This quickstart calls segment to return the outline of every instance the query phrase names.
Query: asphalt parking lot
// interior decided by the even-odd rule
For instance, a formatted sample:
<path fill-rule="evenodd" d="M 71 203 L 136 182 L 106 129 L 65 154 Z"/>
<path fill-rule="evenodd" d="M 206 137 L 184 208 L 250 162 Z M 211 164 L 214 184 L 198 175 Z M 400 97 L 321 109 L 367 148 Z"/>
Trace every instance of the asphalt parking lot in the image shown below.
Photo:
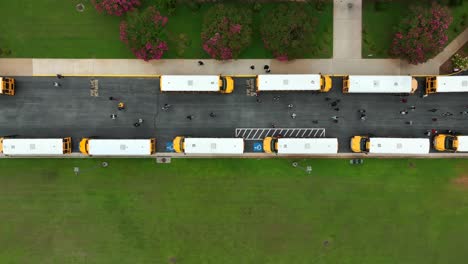
<path fill-rule="evenodd" d="M 449 129 L 461 133 L 468 134 L 468 116 L 460 114 L 468 104 L 468 94 L 437 94 L 422 98 L 418 92 L 408 97 L 406 103 L 401 103 L 401 96 L 376 94 L 343 94 L 341 78 L 333 77 L 333 88 L 330 93 L 287 92 L 267 93 L 261 94 L 257 97 L 247 95 L 246 78 L 236 78 L 236 88 L 233 94 L 159 93 L 159 79 L 141 78 L 97 78 L 99 82 L 98 96 L 90 96 L 90 78 L 80 77 L 67 77 L 59 81 L 62 86 L 54 88 L 53 83 L 58 79 L 49 77 L 18 77 L 17 82 L 16 97 L 0 96 L 0 136 L 36 137 L 73 137 L 74 150 L 78 152 L 78 142 L 83 137 L 116 138 L 141 138 L 156 137 L 158 141 L 158 152 L 166 152 L 166 145 L 177 135 L 201 137 L 234 137 L 236 128 L 284 128 L 324 128 L 326 137 L 338 137 L 340 145 L 340 152 L 349 152 L 349 138 L 354 135 L 365 134 L 388 137 L 427 137 L 423 134 L 429 129 L 435 129 L 440 132 Z M 359 116 L 358 109 L 366 109 L 367 120 L 362 121 Z M 253 152 L 253 140 L 246 143 L 246 152 Z M 118 101 L 126 103 L 126 109 L 121 111 L 117 110 Z M 140 118 L 145 120 L 138 128 L 133 125 Z M 171 104 L 170 110 L 162 111 L 163 104 Z M 329 105 L 336 100 L 341 100 L 335 107 Z M 442 113 L 453 112 L 452 116 L 444 117 Z M 111 114 L 117 114 L 115 121 L 110 118 Z M 408 110 L 407 116 L 399 113 L 404 110 Z M 334 123 L 333 116 L 338 116 L 338 123 Z M 112 96 L 120 101 L 108 100 Z M 192 120 L 187 119 L 188 115 L 194 116 Z M 427 110 L 439 109 L 434 113 Z M 214 113 L 216 117 L 211 117 L 209 113 Z M 412 125 L 408 125 L 407 121 L 412 121 Z M 294 112 L 296 117 L 292 118 Z"/>

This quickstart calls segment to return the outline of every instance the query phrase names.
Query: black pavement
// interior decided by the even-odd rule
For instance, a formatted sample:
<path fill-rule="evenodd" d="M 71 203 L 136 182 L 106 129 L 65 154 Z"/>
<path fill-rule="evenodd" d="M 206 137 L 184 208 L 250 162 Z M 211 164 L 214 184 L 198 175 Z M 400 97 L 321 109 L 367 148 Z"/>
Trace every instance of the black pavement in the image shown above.
<path fill-rule="evenodd" d="M 326 128 L 326 137 L 338 137 L 340 145 L 340 152 L 350 152 L 349 140 L 352 135 L 367 134 L 386 137 L 423 137 L 427 129 L 435 129 L 442 132 L 448 129 L 461 133 L 468 134 L 468 117 L 459 114 L 468 104 L 468 94 L 434 94 L 422 99 L 419 93 L 407 97 L 407 103 L 400 102 L 401 96 L 376 94 L 342 94 L 342 78 L 333 78 L 333 88 L 330 93 L 289 92 L 263 93 L 259 95 L 260 103 L 252 96 L 247 96 L 246 87 L 246 78 L 236 78 L 236 87 L 233 94 L 202 93 L 159 93 L 159 79 L 141 78 L 99 78 L 99 97 L 90 96 L 90 78 L 73 78 L 69 77 L 59 80 L 61 87 L 54 87 L 53 83 L 57 78 L 41 77 L 18 77 L 16 96 L 0 96 L 0 136 L 39 137 L 73 137 L 74 150 L 78 152 L 78 142 L 83 137 L 116 138 L 141 138 L 156 137 L 158 142 L 158 151 L 165 152 L 166 143 L 178 135 L 200 137 L 234 137 L 236 128 L 270 128 L 273 124 L 279 128 Z M 126 109 L 121 111 L 117 110 L 118 101 L 108 99 L 111 96 L 125 103 Z M 360 120 L 359 109 L 365 109 L 367 117 L 365 121 Z M 139 128 L 132 125 L 142 117 L 145 121 Z M 252 152 L 252 141 L 246 143 L 246 152 Z M 441 116 L 447 111 L 455 115 L 448 117 Z M 341 100 L 335 107 L 329 105 L 336 100 Z M 166 104 L 172 105 L 166 111 L 161 108 Z M 333 122 L 332 116 L 338 116 L 338 123 Z M 407 116 L 399 113 L 404 110 L 408 110 Z M 439 110 L 434 113 L 427 110 L 435 108 Z M 110 114 L 116 114 L 117 118 L 112 120 Z M 187 115 L 194 115 L 192 120 L 187 119 Z M 425 86 L 421 81 L 419 92 Z M 292 113 L 296 113 L 296 118 L 291 118 Z M 272 98 L 279 95 L 279 101 Z M 288 104 L 293 104 L 293 108 L 288 108 Z M 211 117 L 209 113 L 214 113 L 216 117 Z M 326 102 L 326 96 L 332 99 Z M 411 111 L 411 106 L 415 106 L 415 110 Z M 431 118 L 438 118 L 435 123 Z M 412 125 L 405 124 L 412 120 Z"/>

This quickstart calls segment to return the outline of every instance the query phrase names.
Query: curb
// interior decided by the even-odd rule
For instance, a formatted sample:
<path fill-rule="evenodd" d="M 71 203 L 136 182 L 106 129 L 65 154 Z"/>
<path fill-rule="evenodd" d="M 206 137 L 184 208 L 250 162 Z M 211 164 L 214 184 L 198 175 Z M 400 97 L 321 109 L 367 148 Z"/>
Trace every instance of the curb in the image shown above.
<path fill-rule="evenodd" d="M 158 78 L 162 75 L 143 75 L 145 74 L 139 75 L 133 75 L 127 74 L 129 75 L 123 74 L 62 74 L 62 76 L 67 77 L 100 77 L 119 78 Z M 35 74 L 31 76 L 34 77 L 55 77 L 58 75 L 48 74 Z"/>
<path fill-rule="evenodd" d="M 285 159 L 299 158 L 322 159 L 336 159 L 359 158 L 379 158 L 392 159 L 411 158 L 424 159 L 429 158 L 433 159 L 442 158 L 468 158 L 468 153 L 432 153 L 424 155 L 419 154 L 413 155 L 387 154 L 375 154 L 353 153 L 341 153 L 329 155 L 282 155 L 262 153 L 245 153 L 241 155 L 221 155 L 199 154 L 168 153 L 165 152 L 159 152 L 155 154 L 147 156 L 89 156 L 79 153 L 75 153 L 63 155 L 51 156 L 9 156 L 0 154 L 0 159 L 35 158 L 33 159 L 52 158 L 66 159 L 71 158 L 83 158 L 87 159 L 100 158 L 111 158 L 115 159 L 124 158 L 180 158 L 201 158 L 205 159 L 222 158 L 235 158 L 239 159 L 246 158 L 253 158 L 270 159 L 274 158 Z"/>

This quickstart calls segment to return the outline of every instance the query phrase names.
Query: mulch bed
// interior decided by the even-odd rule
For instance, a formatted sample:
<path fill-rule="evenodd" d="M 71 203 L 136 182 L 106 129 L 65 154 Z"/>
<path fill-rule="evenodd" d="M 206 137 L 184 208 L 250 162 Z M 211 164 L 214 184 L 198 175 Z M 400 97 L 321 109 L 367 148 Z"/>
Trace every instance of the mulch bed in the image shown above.
<path fill-rule="evenodd" d="M 453 66 L 450 57 L 450 59 L 445 62 L 440 66 L 439 71 L 440 74 L 448 74 L 453 73 Z M 468 41 L 464 46 L 456 52 L 462 56 L 468 56 Z"/>

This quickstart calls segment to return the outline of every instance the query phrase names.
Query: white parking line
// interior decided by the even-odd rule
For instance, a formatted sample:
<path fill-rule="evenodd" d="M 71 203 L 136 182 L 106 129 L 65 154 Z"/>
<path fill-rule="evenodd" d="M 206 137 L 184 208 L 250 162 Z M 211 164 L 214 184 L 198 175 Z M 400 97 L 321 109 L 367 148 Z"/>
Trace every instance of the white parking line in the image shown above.
<path fill-rule="evenodd" d="M 262 140 L 266 137 L 276 137 L 280 135 L 283 137 L 296 138 L 322 137 L 324 137 L 326 132 L 324 128 L 235 128 L 235 136 L 244 138 L 246 140 Z"/>

